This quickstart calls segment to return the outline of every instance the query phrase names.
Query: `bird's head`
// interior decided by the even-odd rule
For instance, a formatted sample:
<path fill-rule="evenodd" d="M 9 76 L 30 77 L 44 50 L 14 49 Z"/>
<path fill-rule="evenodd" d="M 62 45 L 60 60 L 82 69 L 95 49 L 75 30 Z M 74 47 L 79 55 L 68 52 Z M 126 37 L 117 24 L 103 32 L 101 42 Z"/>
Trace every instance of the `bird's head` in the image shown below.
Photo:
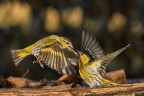
<path fill-rule="evenodd" d="M 66 48 L 70 47 L 73 48 L 73 46 L 71 42 L 69 42 L 71 41 L 66 38 L 62 37 L 60 37 L 60 41 L 61 45 L 62 48 Z"/>
<path fill-rule="evenodd" d="M 81 52 L 79 52 L 79 59 L 82 64 L 87 64 L 90 60 L 90 58 L 85 54 Z"/>

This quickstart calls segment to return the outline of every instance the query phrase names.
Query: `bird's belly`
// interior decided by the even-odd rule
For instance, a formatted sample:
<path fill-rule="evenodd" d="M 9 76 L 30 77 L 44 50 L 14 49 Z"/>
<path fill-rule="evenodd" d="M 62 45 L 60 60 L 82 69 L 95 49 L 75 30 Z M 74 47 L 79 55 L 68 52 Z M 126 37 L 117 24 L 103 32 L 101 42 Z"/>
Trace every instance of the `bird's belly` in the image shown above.
<path fill-rule="evenodd" d="M 90 87 L 99 86 L 102 84 L 102 80 L 100 74 L 98 72 L 88 68 L 89 67 L 85 67 L 85 68 L 79 70 L 79 72 L 82 78 Z"/>

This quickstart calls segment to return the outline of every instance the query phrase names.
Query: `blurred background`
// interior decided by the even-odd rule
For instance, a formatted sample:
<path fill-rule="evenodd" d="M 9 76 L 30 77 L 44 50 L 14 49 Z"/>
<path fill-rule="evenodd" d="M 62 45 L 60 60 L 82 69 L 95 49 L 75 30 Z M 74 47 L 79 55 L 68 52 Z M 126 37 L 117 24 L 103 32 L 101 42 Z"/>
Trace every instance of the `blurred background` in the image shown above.
<path fill-rule="evenodd" d="M 127 76 L 127 78 L 143 78 L 144 76 L 144 15 L 144 0 L 62 0 L 64 1 L 58 0 L 0 0 L 0 76 L 5 78 L 9 76 L 22 76 L 26 71 L 29 67 L 30 70 L 26 77 L 31 79 L 38 80 L 45 78 L 50 79 L 57 79 L 60 75 L 56 72 L 48 68 L 42 69 L 39 64 L 32 64 L 35 59 L 33 56 L 29 56 L 22 61 L 19 66 L 14 66 L 14 62 L 13 64 L 10 51 L 12 49 L 18 49 L 23 48 L 32 44 L 38 40 L 45 37 L 53 34 L 66 37 L 70 39 L 74 45 L 75 49 L 80 50 L 81 34 L 82 30 L 85 30 L 95 35 L 100 44 L 103 49 L 105 54 L 107 54 L 117 50 L 127 45 L 127 44 L 131 44 L 131 46 L 110 63 L 108 67 L 108 71 L 116 70 L 124 68 Z"/>

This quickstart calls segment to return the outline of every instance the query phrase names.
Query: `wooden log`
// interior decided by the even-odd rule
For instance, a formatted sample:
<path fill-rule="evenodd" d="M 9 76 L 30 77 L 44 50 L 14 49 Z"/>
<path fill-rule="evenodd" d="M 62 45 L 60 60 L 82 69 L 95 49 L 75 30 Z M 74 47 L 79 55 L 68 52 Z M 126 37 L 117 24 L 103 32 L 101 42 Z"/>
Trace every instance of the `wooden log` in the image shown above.
<path fill-rule="evenodd" d="M 50 96 L 48 95 L 53 96 L 85 96 L 98 95 L 105 96 L 110 95 L 108 96 L 116 95 L 121 96 L 125 95 L 123 96 L 132 95 L 132 96 L 139 95 L 144 96 L 144 83 L 136 83 L 134 84 L 123 84 L 116 86 L 105 87 L 101 88 L 102 87 L 96 88 L 88 88 L 90 87 L 84 88 L 70 88 L 62 90 L 60 87 L 58 88 L 47 89 L 35 88 L 31 89 L 33 88 L 20 88 L 4 89 L 0 89 L 0 96 Z M 61 90 L 59 90 L 60 88 Z"/>

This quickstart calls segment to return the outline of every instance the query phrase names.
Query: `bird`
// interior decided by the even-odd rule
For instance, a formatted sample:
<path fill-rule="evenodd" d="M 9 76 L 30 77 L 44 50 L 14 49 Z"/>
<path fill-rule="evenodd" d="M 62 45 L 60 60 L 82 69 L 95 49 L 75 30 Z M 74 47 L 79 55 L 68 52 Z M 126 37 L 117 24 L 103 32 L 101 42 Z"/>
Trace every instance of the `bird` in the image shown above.
<path fill-rule="evenodd" d="M 68 38 L 59 36 L 57 35 L 51 35 L 39 40 L 33 44 L 25 48 L 16 50 L 11 50 L 12 57 L 15 65 L 17 66 L 24 58 L 30 55 L 34 55 L 32 56 L 36 57 L 36 61 L 32 62 L 35 63 L 39 63 L 41 67 L 45 67 L 42 65 L 44 64 L 53 69 L 57 71 L 61 74 L 74 74 L 76 71 L 77 73 L 76 68 L 74 68 L 78 63 L 78 56 L 76 51 L 75 53 L 73 46 L 71 42 Z"/>
<path fill-rule="evenodd" d="M 103 51 L 98 42 L 94 36 L 88 32 L 84 32 L 83 30 L 82 34 L 81 45 L 81 51 L 79 51 L 79 65 L 78 63 L 79 69 L 79 73 L 81 77 L 91 88 L 95 87 L 104 86 L 112 85 L 116 85 L 118 84 L 113 82 L 109 80 L 108 80 L 104 77 L 106 77 L 106 69 L 109 63 L 118 55 L 128 47 L 131 45 L 129 43 L 127 46 L 120 49 L 110 54 L 106 55 L 104 55 Z"/>

